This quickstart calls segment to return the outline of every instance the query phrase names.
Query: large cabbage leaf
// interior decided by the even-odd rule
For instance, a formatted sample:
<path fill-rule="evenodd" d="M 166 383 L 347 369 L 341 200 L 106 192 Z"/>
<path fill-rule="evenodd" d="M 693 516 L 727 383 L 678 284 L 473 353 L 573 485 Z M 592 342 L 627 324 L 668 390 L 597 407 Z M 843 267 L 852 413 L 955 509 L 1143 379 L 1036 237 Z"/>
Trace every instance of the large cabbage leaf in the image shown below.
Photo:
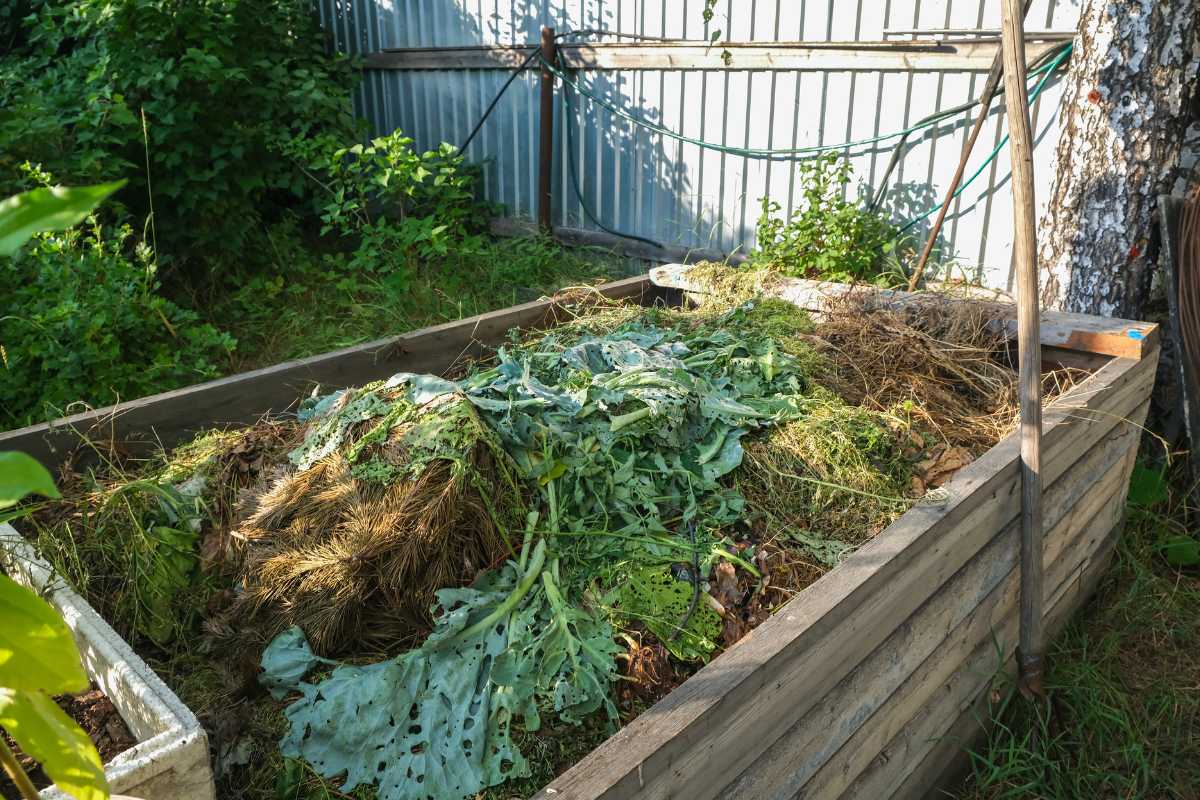
<path fill-rule="evenodd" d="M 374 783 L 382 800 L 460 800 L 511 778 L 530 774 L 526 760 L 511 738 L 511 725 L 518 720 L 530 731 L 540 726 L 539 704 L 553 709 L 561 719 L 577 722 L 603 706 L 616 718 L 609 694 L 615 670 L 613 630 L 605 619 L 564 603 L 549 571 L 544 569 L 545 543 L 536 548 L 525 569 L 513 562 L 472 588 L 442 590 L 437 597 L 443 612 L 423 646 L 380 664 L 337 666 L 325 679 L 308 683 L 302 677 L 317 667 L 333 663 L 315 656 L 298 628 L 276 637 L 263 656 L 263 682 L 276 693 L 298 692 L 300 697 L 285 709 L 290 727 L 280 746 L 284 756 L 305 758 L 325 778 L 341 778 L 343 791 Z"/>

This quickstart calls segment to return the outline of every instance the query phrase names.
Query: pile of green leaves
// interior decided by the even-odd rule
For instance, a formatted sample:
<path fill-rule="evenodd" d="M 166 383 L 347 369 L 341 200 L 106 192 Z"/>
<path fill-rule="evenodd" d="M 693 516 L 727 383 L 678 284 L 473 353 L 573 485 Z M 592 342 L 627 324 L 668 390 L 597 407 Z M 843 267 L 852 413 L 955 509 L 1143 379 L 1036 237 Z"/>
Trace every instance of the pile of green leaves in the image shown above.
<path fill-rule="evenodd" d="M 333 663 L 314 657 L 298 628 L 278 636 L 263 656 L 264 675 L 278 697 L 295 690 L 303 696 L 286 711 L 292 727 L 280 746 L 284 756 L 305 758 L 324 776 L 344 775 L 343 789 L 349 791 L 363 784 L 378 784 L 380 797 L 461 798 L 528 773 L 530 767 L 511 739 L 511 726 L 519 719 L 527 732 L 540 728 L 540 707 L 550 707 L 562 720 L 577 723 L 603 706 L 615 718 L 608 687 L 615 677 L 617 647 L 607 620 L 566 604 L 545 567 L 546 545 L 545 541 L 471 588 L 442 590 L 437 596 L 444 613 L 424 645 L 393 660 L 367 666 L 342 665 L 317 684 L 301 680 L 312 668 Z"/>
<path fill-rule="evenodd" d="M 801 200 L 788 218 L 779 216 L 781 205 L 764 197 L 756 230 L 756 248 L 750 255 L 754 267 L 771 269 L 789 276 L 845 282 L 877 280 L 888 266 L 888 259 L 897 245 L 898 232 L 886 218 L 864 207 L 848 195 L 852 172 L 849 162 L 834 153 L 795 164 L 795 176 Z"/>
<path fill-rule="evenodd" d="M 420 417 L 464 400 L 474 407 L 530 490 L 532 511 L 521 554 L 468 589 L 442 589 L 436 627 L 423 646 L 382 664 L 337 667 L 325 681 L 305 683 L 302 676 L 321 665 L 297 629 L 278 637 L 263 657 L 264 678 L 274 689 L 302 694 L 286 711 L 292 727 L 282 744 L 284 755 L 305 758 L 325 777 L 345 775 L 344 790 L 376 782 L 382 798 L 462 798 L 530 771 L 510 735 L 512 723 L 537 731 L 544 711 L 574 725 L 603 708 L 615 720 L 610 687 L 616 676 L 614 626 L 641 626 L 661 637 L 677 658 L 705 661 L 714 649 L 719 624 L 711 608 L 695 609 L 697 586 L 673 577 L 670 564 L 712 562 L 720 548 L 716 532 L 741 516 L 743 500 L 720 482 L 742 462 L 741 440 L 749 431 L 805 415 L 808 401 L 800 362 L 754 326 L 749 306 L 699 321 L 667 311 L 640 312 L 601 332 L 583 324 L 565 326 L 530 342 L 514 341 L 500 350 L 496 362 L 456 382 L 428 375 L 400 374 L 381 385 L 323 399 L 305 408 L 310 434 L 291 459 L 302 470 L 341 447 L 351 426 L 374 420 L 371 432 L 393 425 L 426 432 L 412 462 L 419 469 L 421 450 L 437 452 L 439 439 L 458 439 L 453 424 L 421 425 Z M 685 526 L 701 532 L 685 538 L 675 532 Z"/>

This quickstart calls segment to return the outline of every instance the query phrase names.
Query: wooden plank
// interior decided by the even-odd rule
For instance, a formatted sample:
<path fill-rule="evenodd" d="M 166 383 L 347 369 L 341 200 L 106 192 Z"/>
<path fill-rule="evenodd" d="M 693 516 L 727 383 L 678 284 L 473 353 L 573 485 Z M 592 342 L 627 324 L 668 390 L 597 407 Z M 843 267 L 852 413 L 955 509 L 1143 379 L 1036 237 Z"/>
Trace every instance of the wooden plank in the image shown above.
<path fill-rule="evenodd" d="M 796 798 L 837 798 L 902 731 L 956 673 L 966 671 L 985 683 L 990 674 L 973 672 L 963 666 L 973 651 L 986 643 L 995 652 L 996 642 L 1014 642 L 1018 585 L 1015 555 L 1019 527 L 1011 523 L 997 539 L 1004 542 L 1004 577 L 991 588 L 986 596 L 955 625 L 941 625 L 942 617 L 929 614 L 937 608 L 920 611 L 919 626 L 948 632 L 936 649 L 918 654 L 917 660 L 897 647 L 898 657 L 914 667 L 892 694 L 870 714 L 862 713 L 859 726 L 805 784 L 802 779 L 789 782 L 788 789 L 803 784 L 795 793 Z M 1049 593 L 1068 578 L 1075 566 L 1066 556 L 1089 536 L 1095 536 L 1100 515 L 1119 512 L 1131 462 L 1129 454 L 1136 451 L 1138 436 L 1129 432 L 1114 443 L 1112 439 L 1097 446 L 1108 451 L 1103 460 L 1113 462 L 1075 507 L 1048 531 L 1046 557 L 1050 577 L 1045 581 Z M 876 680 L 863 692 L 887 692 L 891 686 L 879 686 Z M 1097 465 L 1080 462 L 1072 470 Z M 780 790 L 778 796 L 790 796 L 792 792 Z"/>
<path fill-rule="evenodd" d="M 1020 646 L 1018 656 L 1021 690 L 1030 696 L 1041 696 L 1045 638 L 1043 626 L 1043 536 L 1042 483 L 1040 465 L 1042 452 L 1040 310 L 1037 255 L 1036 202 L 1034 195 L 1033 134 L 1029 107 L 1025 96 L 1027 75 L 1023 21 L 1031 0 L 1001 0 L 1002 44 L 1006 111 L 1010 129 L 1009 139 L 1014 220 L 1013 260 L 1017 278 L 1020 419 L 1022 492 L 1019 623 Z"/>
<path fill-rule="evenodd" d="M 866 774 L 841 796 L 846 799 L 867 797 L 911 800 L 938 795 L 938 786 L 950 787 L 959 785 L 967 767 L 965 749 L 974 742 L 988 713 L 995 685 L 1013 685 L 1017 666 L 1013 647 L 1005 647 L 1003 656 L 991 641 L 980 644 L 955 674 L 939 686 L 932 703 L 918 710 L 911 724 L 872 766 L 878 769 Z M 1078 584 L 1079 568 L 1052 598 L 1054 613 L 1046 622 L 1047 629 L 1053 631 L 1064 616 L 1063 611 L 1072 608 L 1079 598 L 1071 588 Z M 1014 621 L 997 634 L 997 640 L 1016 643 L 1017 627 Z M 1092 561 L 1085 558 L 1079 565 L 1090 578 Z"/>
<path fill-rule="evenodd" d="M 868 759 L 880 749 L 870 750 L 869 742 L 881 726 L 878 717 L 898 703 L 894 694 L 931 655 L 938 665 L 953 671 L 955 662 L 940 659 L 944 643 L 961 636 L 960 629 L 972 626 L 979 638 L 988 635 L 976 622 L 988 604 L 1001 615 L 1012 612 L 1014 604 L 998 605 L 1002 585 L 1014 589 L 1018 539 L 1016 523 L 1010 523 L 981 551 L 818 704 L 771 747 L 745 773 L 723 791 L 725 798 L 787 796 L 801 790 L 804 797 L 837 796 L 826 788 L 835 775 L 855 777 L 854 760 Z M 1138 430 L 1123 425 L 1094 446 L 1047 490 L 1047 562 L 1051 562 L 1126 478 L 1125 455 L 1138 439 Z M 986 621 L 989 627 L 997 615 L 989 612 Z"/>
<path fill-rule="evenodd" d="M 976 697 L 988 693 L 1000 671 L 1010 672 L 1006 665 L 1014 664 L 1018 633 L 1016 610 L 1017 586 L 1015 580 L 1011 585 L 1012 604 L 988 637 L 976 642 L 964 652 L 947 652 L 944 657 L 956 659 L 957 669 L 932 688 L 931 697 L 909 716 L 900 732 L 877 754 L 867 767 L 842 794 L 805 794 L 804 797 L 837 798 L 893 798 L 904 795 L 903 786 L 908 785 L 916 796 L 923 796 L 929 787 L 910 782 L 912 774 L 930 753 L 937 751 L 942 771 L 952 771 L 965 739 L 957 738 L 948 750 L 939 750 L 937 744 Z M 1047 586 L 1048 610 L 1060 606 L 1066 598 L 1077 598 L 1071 591 L 1095 551 L 1103 548 L 1114 530 L 1118 528 L 1123 504 L 1119 496 L 1113 496 L 1070 550 L 1063 554 L 1055 585 Z M 973 720 L 979 728 L 981 720 Z"/>
<path fill-rule="evenodd" d="M 992 704 L 990 684 L 972 698 L 963 701 L 951 712 L 957 714 L 950 725 L 928 739 L 932 744 L 925 756 L 891 795 L 892 800 L 918 800 L 924 798 L 944 798 L 954 793 L 969 772 L 966 751 L 981 742 L 991 723 Z M 1115 546 L 1123 530 L 1123 520 L 1119 520 L 1110 533 L 1063 586 L 1052 600 L 1054 605 L 1045 622 L 1047 631 L 1053 636 L 1062 630 L 1086 599 L 1092 596 L 1108 569 Z M 1005 682 L 1011 683 L 1016 671 L 1016 658 L 1009 658 L 1001 670 L 996 670 L 996 652 L 992 650 L 990 664 L 998 679 L 1003 674 Z M 988 661 L 972 661 L 971 665 L 977 664 L 987 669 Z M 946 691 L 946 697 L 954 697 L 954 691 Z"/>
<path fill-rule="evenodd" d="M 563 68 L 599 71 L 642 69 L 677 70 L 706 70 L 907 71 L 987 71 L 999 50 L 999 39 L 980 39 L 968 41 L 923 40 L 905 41 L 785 42 L 762 43 L 652 42 L 563 43 L 558 47 Z M 527 45 L 478 46 L 386 49 L 364 54 L 365 70 L 444 70 L 515 69 L 523 64 L 535 47 Z M 1036 59 L 1067 42 L 1064 34 L 1046 34 L 1028 45 L 1029 58 Z"/>
<path fill-rule="evenodd" d="M 1043 311 L 1040 316 L 1040 343 L 1045 346 L 1124 358 L 1143 358 L 1157 350 L 1160 332 L 1157 324 L 1055 311 Z M 1015 304 L 918 292 L 881 290 L 827 282 L 785 278 L 767 292 L 771 296 L 779 297 L 818 314 L 830 298 L 843 296 L 852 292 L 869 292 L 878 299 L 882 307 L 901 307 L 924 303 L 968 302 L 976 304 L 999 317 L 998 323 L 1009 337 L 1015 337 L 1017 329 Z M 703 287 L 687 277 L 688 265 L 673 264 L 651 269 L 651 279 L 657 285 L 703 294 Z"/>
<path fill-rule="evenodd" d="M 545 299 L 362 344 L 127 402 L 41 424 L 0 433 L 0 450 L 22 450 L 52 469 L 86 437 L 121 442 L 136 451 L 159 445 L 171 446 L 206 428 L 254 422 L 269 412 L 282 414 L 316 385 L 335 389 L 385 378 L 399 371 L 443 372 L 461 358 L 482 355 L 488 347 L 500 343 L 510 328 L 545 325 L 555 313 L 556 301 Z M 661 296 L 643 275 L 598 287 L 607 297 L 648 301 Z"/>
<path fill-rule="evenodd" d="M 957 706 L 943 704 L 942 710 L 922 712 L 933 720 L 941 719 L 941 731 L 935 726 L 921 734 L 930 745 L 923 759 L 917 753 L 905 766 L 906 777 L 893 796 L 899 798 L 942 797 L 940 789 L 958 788 L 969 767 L 964 749 L 981 740 L 990 722 L 985 691 L 973 706 L 969 695 L 959 693 Z M 1112 526 L 1109 532 L 1098 535 L 1094 532 L 1080 543 L 1086 557 L 1067 575 L 1047 604 L 1046 629 L 1052 637 L 1065 626 L 1074 612 L 1090 597 L 1107 566 L 1123 528 L 1124 510 L 1128 487 L 1127 478 L 1112 496 Z M 1137 447 L 1128 453 L 1125 465 L 1127 476 L 1137 459 Z M 1015 659 L 1008 658 L 1004 671 L 1011 676 L 1015 671 Z M 1134 415 L 1133 420 L 1138 423 L 1145 417 L 1140 417 Z M 993 668 L 996 655 L 993 647 Z"/>
<path fill-rule="evenodd" d="M 539 798 L 708 797 L 716 795 L 732 775 L 739 775 L 871 651 L 1017 514 L 1017 440 L 1010 436 L 963 470 L 946 486 L 952 498 L 944 505 L 913 508 L 877 537 L 798 596 L 763 625 L 621 731 L 539 794 Z M 1054 481 L 1096 441 L 1145 400 L 1153 379 L 1156 358 L 1142 360 L 1114 359 L 1072 393 L 1069 407 L 1047 411 L 1045 480 Z"/>

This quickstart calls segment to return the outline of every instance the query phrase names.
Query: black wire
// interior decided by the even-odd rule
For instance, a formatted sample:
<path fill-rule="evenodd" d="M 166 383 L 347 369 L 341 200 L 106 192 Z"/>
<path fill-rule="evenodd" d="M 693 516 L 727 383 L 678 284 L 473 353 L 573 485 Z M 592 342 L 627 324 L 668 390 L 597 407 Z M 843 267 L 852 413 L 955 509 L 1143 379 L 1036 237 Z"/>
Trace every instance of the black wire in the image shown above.
<path fill-rule="evenodd" d="M 697 607 L 700 593 L 699 556 L 696 538 L 696 524 L 694 519 L 686 523 L 691 542 L 693 559 L 692 563 L 691 578 L 693 589 L 692 597 L 687 610 L 680 623 L 670 637 L 673 642 L 686 628 Z"/>
<path fill-rule="evenodd" d="M 556 34 L 556 38 L 599 35 L 597 36 L 611 36 L 619 38 L 626 38 L 638 40 L 655 41 L 665 42 L 674 40 L 663 37 L 649 35 L 629 33 L 600 29 L 581 29 L 577 30 Z"/>
<path fill-rule="evenodd" d="M 603 231 L 622 238 L 640 242 L 658 248 L 662 248 L 661 244 L 651 239 L 619 231 L 604 224 L 589 209 L 583 196 L 576 172 L 573 154 L 574 148 L 572 130 L 564 115 L 564 124 L 568 140 L 568 162 L 571 179 L 577 198 L 586 217 Z M 458 148 L 459 153 L 465 153 L 466 149 L 481 129 L 513 82 L 541 53 L 540 47 L 535 47 L 523 62 L 514 69 L 506 81 L 494 97 L 470 133 Z M 583 29 L 557 33 L 554 39 L 599 35 L 643 40 L 666 41 L 666 38 L 598 29 Z M 564 92 L 569 90 L 564 84 Z"/>
<path fill-rule="evenodd" d="M 663 245 L 651 239 L 617 230 L 606 225 L 598 219 L 588 206 L 581 190 L 575 165 L 573 127 L 567 118 L 569 115 L 563 114 L 563 125 L 567 141 L 567 152 L 568 169 L 573 187 L 580 206 L 585 216 L 594 224 L 602 230 L 613 235 L 647 244 L 661 249 Z M 563 88 L 565 96 L 569 96 L 570 87 L 564 83 Z"/>
<path fill-rule="evenodd" d="M 471 143 L 493 111 L 500 100 L 520 73 L 527 69 L 532 61 L 540 55 L 540 49 L 537 45 L 521 64 L 514 69 L 507 80 L 495 96 L 470 133 L 459 147 L 458 152 L 465 153 L 467 146 Z M 555 35 L 556 40 L 569 37 L 591 36 L 596 35 L 654 41 L 668 41 L 663 37 L 659 37 L 598 29 L 583 29 L 563 32 Z"/>
<path fill-rule="evenodd" d="M 484 123 L 494 110 L 500 100 L 519 74 L 526 69 L 533 60 L 540 55 L 540 49 L 535 47 L 526 59 L 517 67 L 513 71 L 507 80 L 493 99 L 470 133 L 458 148 L 459 153 L 465 153 L 466 149 L 482 127 Z"/>

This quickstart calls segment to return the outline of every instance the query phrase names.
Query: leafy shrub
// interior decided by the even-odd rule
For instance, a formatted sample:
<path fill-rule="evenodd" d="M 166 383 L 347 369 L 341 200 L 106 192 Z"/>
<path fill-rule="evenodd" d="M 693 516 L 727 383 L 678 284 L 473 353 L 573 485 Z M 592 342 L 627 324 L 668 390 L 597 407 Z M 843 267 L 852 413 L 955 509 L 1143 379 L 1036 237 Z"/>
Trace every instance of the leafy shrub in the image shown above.
<path fill-rule="evenodd" d="M 215 377 L 236 342 L 159 294 L 152 252 L 144 245 L 135 246 L 133 258 L 123 253 L 132 231 L 125 225 L 108 236 L 93 219 L 91 226 L 36 238 L 12 259 L 0 259 L 0 295 L 5 298 L 5 315 L 0 318 L 0 424 L 9 429 L 55 416 L 76 400 L 99 406 Z"/>
<path fill-rule="evenodd" d="M 831 155 L 797 163 L 796 176 L 802 200 L 789 219 L 778 216 L 781 206 L 765 197 L 761 202 L 762 212 L 757 224 L 757 248 L 750 258 L 756 266 L 768 267 L 793 276 L 841 281 L 872 280 L 882 273 L 897 236 L 897 231 L 887 220 L 843 196 L 852 177 L 849 162 Z"/>
<path fill-rule="evenodd" d="M 24 161 L 40 164 L 66 184 L 92 183 L 116 177 L 131 178 L 121 198 L 138 219 L 149 215 L 152 186 L 158 243 L 165 253 L 238 253 L 247 233 L 278 208 L 311 199 L 313 187 L 298 165 L 278 152 L 282 141 L 324 132 L 352 139 L 355 131 L 348 97 L 355 75 L 347 58 L 328 54 L 311 0 L 188 0 L 27 0 L 32 10 L 14 36 L 19 48 L 0 62 L 0 125 L 0 194 L 28 188 L 16 167 Z"/>
<path fill-rule="evenodd" d="M 412 149 L 412 141 L 399 130 L 366 144 L 347 147 L 332 137 L 293 138 L 283 147 L 326 190 L 320 213 L 322 235 L 333 233 L 356 246 L 346 265 L 352 272 L 390 274 L 394 280 L 430 262 L 477 252 L 484 246 L 482 234 L 488 219 L 487 208 L 476 200 L 476 174 L 452 145 L 442 144 L 438 150 L 419 154 Z"/>

